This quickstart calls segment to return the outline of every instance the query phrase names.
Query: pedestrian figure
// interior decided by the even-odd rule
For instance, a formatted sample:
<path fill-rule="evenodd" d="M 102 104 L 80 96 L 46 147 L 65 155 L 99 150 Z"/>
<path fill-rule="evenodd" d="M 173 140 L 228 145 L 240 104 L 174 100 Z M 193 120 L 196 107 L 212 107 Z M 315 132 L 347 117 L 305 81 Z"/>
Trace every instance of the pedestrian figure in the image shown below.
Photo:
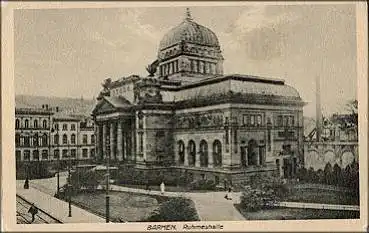
<path fill-rule="evenodd" d="M 160 185 L 161 194 L 164 194 L 165 190 L 165 185 L 163 181 Z"/>
<path fill-rule="evenodd" d="M 29 189 L 29 181 L 28 177 L 27 177 L 24 184 L 24 189 Z"/>
<path fill-rule="evenodd" d="M 228 195 L 227 193 L 228 200 L 232 200 L 232 195 L 231 191 L 232 193 L 232 189 L 230 186 L 228 189 Z"/>
<path fill-rule="evenodd" d="M 31 223 L 33 223 L 35 219 L 35 215 L 38 213 L 38 209 L 34 204 L 34 202 L 29 209 L 28 212 L 29 213 L 32 215 L 32 219 Z"/>

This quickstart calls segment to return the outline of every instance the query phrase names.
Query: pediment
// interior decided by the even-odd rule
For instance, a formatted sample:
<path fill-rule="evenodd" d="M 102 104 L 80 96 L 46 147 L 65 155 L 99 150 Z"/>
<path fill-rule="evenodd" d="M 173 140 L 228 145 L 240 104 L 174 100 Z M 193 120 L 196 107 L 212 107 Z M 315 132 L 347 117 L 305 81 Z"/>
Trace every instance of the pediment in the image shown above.
<path fill-rule="evenodd" d="M 97 114 L 109 112 L 116 111 L 116 109 L 112 104 L 107 101 L 107 100 L 104 99 L 96 105 L 93 111 L 93 115 L 94 114 L 98 115 Z"/>

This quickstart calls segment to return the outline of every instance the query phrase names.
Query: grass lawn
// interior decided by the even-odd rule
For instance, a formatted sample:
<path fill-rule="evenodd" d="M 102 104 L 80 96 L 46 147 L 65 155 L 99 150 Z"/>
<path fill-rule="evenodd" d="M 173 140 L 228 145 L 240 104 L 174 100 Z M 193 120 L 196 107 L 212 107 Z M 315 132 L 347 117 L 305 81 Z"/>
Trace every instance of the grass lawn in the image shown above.
<path fill-rule="evenodd" d="M 304 202 L 319 203 L 334 204 L 355 205 L 359 205 L 359 201 L 355 196 L 353 193 L 347 192 L 329 190 L 325 190 L 312 188 L 306 189 L 308 188 L 302 189 L 294 188 L 291 194 L 287 195 L 282 201 Z"/>
<path fill-rule="evenodd" d="M 145 219 L 150 216 L 153 211 L 158 208 L 161 202 L 168 199 L 162 198 L 162 199 L 151 196 L 133 193 L 119 192 L 110 192 L 110 215 L 112 221 L 116 221 L 119 219 L 130 222 L 141 221 Z M 77 204 L 79 203 L 81 207 L 90 210 L 90 211 L 103 216 L 105 215 L 105 192 L 99 191 L 91 193 L 80 193 L 74 196 L 73 196 L 72 200 Z"/>
<path fill-rule="evenodd" d="M 242 215 L 248 220 L 290 220 L 313 219 L 352 219 L 359 218 L 359 212 L 353 211 L 346 211 L 326 210 L 308 209 L 286 208 L 276 208 L 264 210 L 260 210 L 255 212 L 248 212 L 241 208 L 240 204 L 235 204 L 235 206 Z"/>

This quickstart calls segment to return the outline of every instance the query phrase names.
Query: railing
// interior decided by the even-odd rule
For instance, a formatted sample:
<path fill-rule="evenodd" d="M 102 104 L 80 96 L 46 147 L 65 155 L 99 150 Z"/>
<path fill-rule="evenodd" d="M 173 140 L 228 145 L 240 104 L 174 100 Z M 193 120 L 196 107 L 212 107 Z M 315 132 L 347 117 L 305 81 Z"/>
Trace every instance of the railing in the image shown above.
<path fill-rule="evenodd" d="M 31 203 L 19 195 L 16 195 L 17 211 L 17 216 L 19 216 L 23 219 L 25 223 L 29 224 L 32 222 L 26 217 L 28 214 L 28 210 L 32 204 L 33 203 Z M 55 218 L 44 211 L 38 208 L 38 214 L 35 215 L 35 221 L 41 223 L 48 223 L 46 224 L 53 223 L 62 223 L 61 221 Z"/>

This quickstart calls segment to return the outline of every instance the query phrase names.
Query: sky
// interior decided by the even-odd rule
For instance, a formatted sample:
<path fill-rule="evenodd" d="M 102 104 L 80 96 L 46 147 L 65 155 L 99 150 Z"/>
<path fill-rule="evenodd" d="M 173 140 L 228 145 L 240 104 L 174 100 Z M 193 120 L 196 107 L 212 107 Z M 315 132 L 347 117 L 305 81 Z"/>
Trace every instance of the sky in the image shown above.
<path fill-rule="evenodd" d="M 321 77 L 322 114 L 330 114 L 344 110 L 347 100 L 356 99 L 357 91 L 356 54 L 356 21 L 354 4 L 302 5 L 266 5 L 258 4 L 244 6 L 190 6 L 192 16 L 196 22 L 209 28 L 218 36 L 224 58 L 224 73 L 229 74 L 236 73 L 283 79 L 290 85 L 298 90 L 302 98 L 307 104 L 304 108 L 304 116 L 315 116 L 315 99 L 316 76 Z M 173 27 L 182 22 L 186 11 L 185 7 L 157 7 L 145 8 L 134 8 L 24 9 L 14 11 L 15 94 L 84 98 L 95 98 L 101 89 L 101 84 L 105 78 L 116 79 L 133 74 L 147 76 L 145 67 L 156 59 L 158 46 L 162 37 Z"/>

